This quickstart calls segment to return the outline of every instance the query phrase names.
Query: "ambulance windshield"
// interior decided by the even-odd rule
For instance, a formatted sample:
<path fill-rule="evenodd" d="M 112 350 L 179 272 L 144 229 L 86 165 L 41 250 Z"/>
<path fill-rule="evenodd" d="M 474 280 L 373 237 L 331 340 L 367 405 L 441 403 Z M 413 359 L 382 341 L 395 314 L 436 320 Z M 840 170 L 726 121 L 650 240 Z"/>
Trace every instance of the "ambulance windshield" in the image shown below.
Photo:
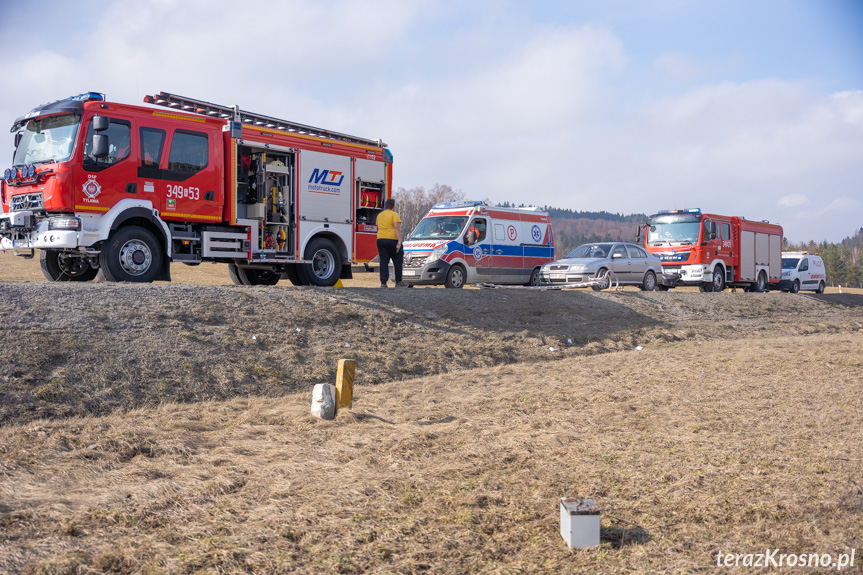
<path fill-rule="evenodd" d="M 413 240 L 448 240 L 455 239 L 461 232 L 467 220 L 467 216 L 435 216 L 424 218 L 418 225 L 410 235 L 408 239 Z"/>
<path fill-rule="evenodd" d="M 81 119 L 80 114 L 64 114 L 32 119 L 23 127 L 21 140 L 14 155 L 14 164 L 19 165 L 39 163 L 60 162 L 68 160 L 71 156 Z"/>
<path fill-rule="evenodd" d="M 650 219 L 647 238 L 649 246 L 672 245 L 690 245 L 698 242 L 701 225 L 701 219 L 700 214 L 666 214 L 655 216 Z"/>

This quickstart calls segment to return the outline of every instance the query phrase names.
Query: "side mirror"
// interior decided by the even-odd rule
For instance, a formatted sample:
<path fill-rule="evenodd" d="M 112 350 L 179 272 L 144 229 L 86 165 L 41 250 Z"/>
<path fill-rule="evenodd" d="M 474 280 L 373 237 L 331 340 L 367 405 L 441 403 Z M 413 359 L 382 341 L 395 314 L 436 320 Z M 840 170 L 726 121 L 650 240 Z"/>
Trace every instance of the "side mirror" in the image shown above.
<path fill-rule="evenodd" d="M 92 124 L 94 132 L 99 132 L 107 130 L 109 126 L 110 121 L 108 117 L 98 116 L 94 116 L 92 120 Z"/>
<path fill-rule="evenodd" d="M 612 259 L 618 259 L 623 257 L 623 254 L 619 253 L 613 253 L 612 255 Z"/>
<path fill-rule="evenodd" d="M 107 157 L 109 152 L 109 139 L 108 135 L 98 134 L 93 135 L 93 145 L 92 156 L 99 158 Z"/>
<path fill-rule="evenodd" d="M 711 240 L 715 240 L 716 238 L 716 234 L 715 232 L 711 232 L 709 237 L 710 237 Z"/>
<path fill-rule="evenodd" d="M 17 149 L 23 137 L 23 132 L 17 132 L 15 136 L 14 141 L 14 145 L 16 149 Z"/>

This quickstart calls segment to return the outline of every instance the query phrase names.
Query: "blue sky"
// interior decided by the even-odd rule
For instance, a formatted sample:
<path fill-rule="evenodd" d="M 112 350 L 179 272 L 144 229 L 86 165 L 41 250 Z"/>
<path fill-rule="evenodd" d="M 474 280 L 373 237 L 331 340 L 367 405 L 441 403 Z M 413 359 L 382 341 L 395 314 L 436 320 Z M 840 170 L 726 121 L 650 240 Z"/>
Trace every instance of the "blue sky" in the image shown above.
<path fill-rule="evenodd" d="M 627 213 L 686 207 L 782 223 L 790 240 L 839 241 L 863 226 L 863 2 L 856 0 L 733 0 L 575 1 L 269 0 L 241 4 L 219 0 L 138 0 L 24 3 L 7 1 L 0 25 L 0 62 L 5 76 L 0 91 L 0 124 L 7 125 L 36 105 L 89 90 L 105 92 L 110 100 L 132 103 L 158 91 L 172 92 L 388 142 L 395 157 L 395 186 L 405 188 L 449 184 L 470 198 Z M 11 162 L 11 133 L 7 161 Z"/>

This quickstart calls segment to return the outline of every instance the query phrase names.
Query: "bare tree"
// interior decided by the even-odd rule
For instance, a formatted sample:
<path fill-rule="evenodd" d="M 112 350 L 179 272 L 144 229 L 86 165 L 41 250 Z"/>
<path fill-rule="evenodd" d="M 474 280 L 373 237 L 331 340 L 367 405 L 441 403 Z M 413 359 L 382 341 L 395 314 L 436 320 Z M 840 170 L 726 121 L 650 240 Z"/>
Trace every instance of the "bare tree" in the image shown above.
<path fill-rule="evenodd" d="M 401 187 L 392 195 L 396 202 L 396 209 L 402 221 L 403 236 L 407 237 L 433 205 L 443 202 L 452 202 L 464 199 L 464 194 L 459 190 L 453 190 L 451 186 L 436 183 L 428 192 L 423 186 L 408 189 Z"/>

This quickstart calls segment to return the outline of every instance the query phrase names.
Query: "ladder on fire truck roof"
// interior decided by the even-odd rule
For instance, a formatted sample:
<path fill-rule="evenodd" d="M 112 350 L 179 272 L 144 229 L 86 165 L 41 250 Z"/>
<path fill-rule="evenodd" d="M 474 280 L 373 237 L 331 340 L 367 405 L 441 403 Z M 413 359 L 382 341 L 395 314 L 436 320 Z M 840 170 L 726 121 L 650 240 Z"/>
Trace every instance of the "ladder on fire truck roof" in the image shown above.
<path fill-rule="evenodd" d="M 379 139 L 373 140 L 317 128 L 299 123 L 282 120 L 272 117 L 240 110 L 238 106 L 224 106 L 164 92 L 160 93 L 154 96 L 145 96 L 143 102 L 158 105 L 211 117 L 216 117 L 230 121 L 240 122 L 250 125 L 300 134 L 331 139 L 355 144 L 385 148 L 386 144 Z"/>

